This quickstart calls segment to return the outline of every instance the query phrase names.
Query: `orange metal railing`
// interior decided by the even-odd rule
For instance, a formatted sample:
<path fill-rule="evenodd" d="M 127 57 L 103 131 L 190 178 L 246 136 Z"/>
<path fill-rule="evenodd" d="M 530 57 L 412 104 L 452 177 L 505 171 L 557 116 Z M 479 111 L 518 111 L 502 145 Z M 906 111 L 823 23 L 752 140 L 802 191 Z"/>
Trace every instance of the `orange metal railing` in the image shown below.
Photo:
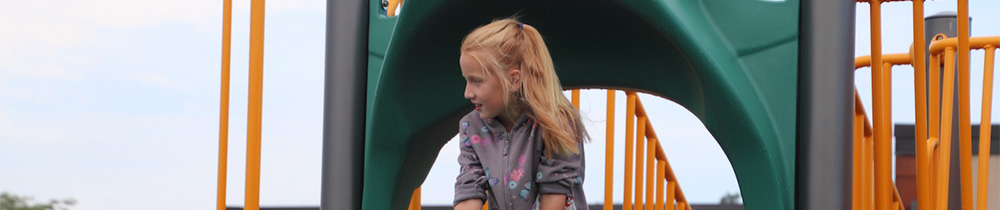
<path fill-rule="evenodd" d="M 911 60 L 907 54 L 901 54 L 883 56 L 881 48 L 881 4 L 890 0 L 858 0 L 857 2 L 870 4 L 871 38 L 871 55 L 859 57 L 855 61 L 855 69 L 871 65 L 872 83 L 873 111 L 872 124 L 868 121 L 857 91 L 855 91 L 854 137 L 853 158 L 852 209 L 892 209 L 903 208 L 902 203 L 891 177 L 892 136 L 891 131 L 891 68 L 894 65 L 915 63 L 915 78 L 923 78 L 923 49 L 918 47 L 916 51 L 920 56 Z M 914 40 L 918 46 L 923 46 L 923 0 L 913 0 L 913 7 Z M 920 134 L 923 127 L 921 120 L 923 109 L 921 98 L 922 82 L 916 84 L 918 90 L 917 105 L 917 139 L 921 138 Z"/>
<path fill-rule="evenodd" d="M 858 210 L 876 209 L 877 205 L 880 201 L 876 187 L 883 186 L 877 183 L 883 180 L 876 179 L 879 174 L 874 172 L 878 166 L 878 162 L 874 158 L 878 149 L 888 149 L 883 145 L 877 145 L 875 136 L 880 132 L 875 131 L 867 116 L 859 94 L 855 88 L 853 148 L 853 163 L 852 204 L 852 208 Z M 887 75 L 893 65 L 909 64 L 911 60 L 909 54 L 889 54 L 882 57 L 883 64 L 880 65 Z M 889 209 L 896 209 L 905 210 L 895 184 L 890 180 L 887 184 L 891 190 L 890 198 L 883 200 Z M 855 59 L 855 69 L 871 66 L 872 56 L 863 56 Z M 873 83 L 887 82 L 892 78 L 885 76 L 877 80 L 873 78 Z M 885 90 L 882 94 L 888 96 L 889 90 Z M 873 87 L 873 92 L 877 91 Z"/>
<path fill-rule="evenodd" d="M 650 210 L 654 209 L 681 210 L 691 210 L 691 206 L 687 201 L 666 156 L 644 108 L 636 93 L 632 91 L 626 91 L 627 98 L 626 117 L 625 175 L 623 209 L 641 209 Z M 631 178 L 632 148 L 629 143 L 633 141 L 632 136 L 632 126 L 634 118 L 637 125 L 635 129 L 635 200 L 630 203 L 632 194 L 629 190 L 632 186 Z M 648 171 L 644 179 L 642 173 L 644 160 Z M 612 188 L 605 188 L 606 196 L 612 193 Z M 645 183 L 645 201 L 643 201 L 643 179 Z M 609 209 L 610 202 L 605 202 L 605 209 Z M 666 180 L 666 191 L 662 191 L 664 182 Z M 644 142 L 650 146 L 644 149 Z"/>
<path fill-rule="evenodd" d="M 992 100 L 993 54 L 996 47 L 1000 45 L 1000 37 L 969 38 L 968 0 L 958 0 L 958 38 L 944 39 L 943 35 L 938 35 L 930 46 L 929 75 L 925 74 L 925 41 L 924 37 L 923 0 L 913 0 L 913 46 L 908 54 L 881 55 L 881 3 L 889 1 L 875 0 L 857 0 L 862 3 L 870 3 L 871 15 L 871 56 L 863 56 L 855 59 L 855 69 L 870 65 L 872 70 L 873 119 L 874 125 L 869 125 L 857 92 L 855 94 L 854 140 L 853 209 L 895 209 L 900 203 L 890 176 L 891 168 L 891 113 L 891 69 L 893 65 L 912 64 L 914 68 L 916 117 L 915 136 L 917 167 L 917 188 L 918 206 L 922 209 L 947 209 L 952 116 L 955 81 L 955 53 L 958 53 L 959 127 L 962 209 L 973 209 L 971 169 L 971 129 L 969 97 L 969 50 L 974 49 L 983 49 L 987 52 L 985 58 L 981 125 L 981 138 L 987 139 L 980 142 L 980 154 L 987 154 L 989 145 L 990 109 Z M 980 155 L 977 205 L 978 209 L 985 209 L 988 163 L 987 155 Z M 943 84 L 940 84 L 942 59 L 945 67 Z"/>
<path fill-rule="evenodd" d="M 244 200 L 244 209 L 251 210 L 259 210 L 260 168 L 262 95 L 263 73 L 264 22 L 265 0 L 251 0 L 251 12 L 249 70 L 247 135 L 247 149 Z M 225 209 L 225 204 L 227 176 L 228 141 L 229 87 L 231 36 L 232 0 L 224 0 L 223 5 L 223 33 L 220 106 L 220 122 L 218 168 L 217 198 L 216 209 L 221 210 Z"/>
<path fill-rule="evenodd" d="M 870 128 L 859 97 L 855 91 L 854 141 L 854 176 L 852 204 L 853 209 L 880 209 L 895 208 L 900 200 L 890 177 L 891 141 L 891 66 L 913 63 L 916 113 L 917 201 L 920 209 L 946 209 L 948 205 L 948 182 L 951 145 L 952 111 L 955 107 L 953 92 L 956 85 L 959 91 L 959 121 L 961 200 L 962 209 L 973 209 L 971 163 L 971 127 L 969 99 L 969 50 L 974 49 L 986 50 L 983 81 L 983 95 L 981 123 L 981 132 L 980 154 L 988 154 L 993 80 L 993 52 L 1000 43 L 1000 37 L 969 38 L 968 0 L 958 0 L 958 38 L 944 39 L 943 35 L 936 36 L 934 41 L 930 46 L 929 75 L 925 74 L 924 58 L 925 50 L 923 8 L 923 0 L 913 0 L 913 46 L 908 54 L 881 55 L 881 8 L 882 0 L 857 0 L 871 5 L 871 43 L 872 55 L 860 57 L 855 60 L 855 69 L 872 64 L 872 92 L 874 131 Z M 986 209 L 988 161 L 987 155 L 980 155 L 977 197 L 977 209 Z M 958 53 L 958 84 L 955 83 L 955 57 Z M 943 84 L 940 84 L 942 59 L 945 67 Z M 870 155 L 874 155 L 874 165 L 872 165 Z"/>
<path fill-rule="evenodd" d="M 955 78 L 955 59 L 956 48 L 981 49 L 985 50 L 985 55 L 983 93 L 981 125 L 987 129 L 980 129 L 981 135 L 988 135 L 980 143 L 979 154 L 988 154 L 990 117 L 992 102 L 992 86 L 994 51 L 1000 44 L 1000 36 L 992 37 L 980 37 L 967 39 L 963 45 L 963 39 L 947 38 L 939 34 L 929 46 L 931 67 L 931 89 L 936 91 L 940 65 L 944 66 L 944 82 L 941 93 L 931 92 L 932 101 L 930 128 L 931 133 L 924 150 L 918 150 L 918 155 L 923 155 L 928 158 L 930 167 L 923 171 L 918 171 L 918 175 L 922 173 L 931 178 L 925 185 L 918 185 L 919 192 L 924 192 L 928 194 L 928 205 L 937 209 L 946 209 L 948 202 L 950 152 L 952 119 L 954 82 Z M 968 64 L 964 65 L 959 61 L 959 81 L 957 85 L 959 89 L 959 128 L 960 186 L 962 209 L 973 209 L 971 162 L 971 121 L 969 116 L 969 75 Z M 988 181 L 984 177 L 988 175 L 988 155 L 980 155 L 978 188 L 977 209 L 985 209 L 986 207 Z M 933 104 L 941 103 L 942 110 L 938 110 Z M 939 102 L 933 101 L 939 95 L 944 95 Z M 963 59 L 962 53 L 958 53 L 959 60 Z M 940 118 L 932 117 L 940 114 Z"/>
<path fill-rule="evenodd" d="M 926 209 L 947 209 L 948 189 L 952 119 L 954 83 L 955 79 L 954 59 L 955 49 L 959 42 L 957 38 L 946 38 L 942 35 L 937 35 L 929 48 L 930 56 L 930 84 L 923 84 L 923 77 L 916 77 L 915 89 L 923 90 L 929 85 L 930 117 L 929 122 L 922 123 L 918 122 L 918 128 L 921 124 L 930 126 L 916 132 L 927 131 L 924 139 L 918 139 L 916 157 L 927 162 L 918 162 L 918 177 L 923 177 L 927 180 L 918 179 L 918 203 L 925 199 Z M 882 148 L 873 141 L 879 132 L 891 132 L 872 129 L 859 96 L 855 91 L 854 138 L 854 163 L 852 207 L 856 209 L 875 209 L 880 202 L 887 204 L 892 209 L 902 208 L 900 199 L 892 181 L 888 182 L 892 190 L 890 198 L 882 199 L 872 187 L 879 187 L 877 173 L 872 172 L 873 168 L 878 168 L 878 159 L 873 166 L 872 155 Z M 1000 36 L 971 38 L 969 42 L 970 49 L 985 49 L 984 79 L 981 124 L 989 125 L 992 102 L 993 57 L 996 46 L 1000 46 Z M 891 70 L 892 66 L 910 64 L 912 60 L 912 54 L 889 54 L 882 57 L 882 70 L 881 77 L 873 77 L 873 92 L 881 92 L 882 99 L 878 98 L 880 94 L 873 94 L 873 101 L 889 101 Z M 960 134 L 960 156 L 961 180 L 963 180 L 962 201 L 968 205 L 963 209 L 972 209 L 971 156 L 971 134 Z M 985 178 L 988 174 L 988 155 L 980 155 L 979 160 L 979 178 L 977 182 L 976 209 L 985 209 L 986 203 L 988 182 Z M 988 154 L 990 130 L 988 126 L 982 126 L 979 147 L 981 154 Z M 855 59 L 855 69 L 871 66 L 872 56 L 862 56 Z M 917 91 L 917 106 L 925 103 L 926 97 L 921 97 L 921 92 Z M 958 86 L 969 86 L 968 79 L 960 80 Z M 971 108 L 968 103 L 960 101 L 959 107 Z M 945 66 L 942 80 L 940 66 Z M 916 71 L 915 75 L 923 75 L 922 71 Z M 966 117 L 963 124 L 971 124 Z M 926 108 L 917 108 L 918 114 Z M 890 112 L 891 108 L 881 111 Z M 960 95 L 969 93 L 960 91 Z M 937 81 L 943 81 L 943 86 Z"/>
<path fill-rule="evenodd" d="M 985 210 L 987 206 L 988 182 L 989 162 L 990 146 L 991 126 L 983 126 L 986 125 L 991 125 L 991 114 L 992 100 L 994 61 L 994 56 L 995 50 L 999 45 L 988 45 L 983 48 L 985 52 L 984 56 L 985 60 L 984 66 L 981 119 L 980 122 L 980 136 L 978 152 L 978 172 L 976 205 L 978 210 Z M 994 44 L 1000 42 L 998 39 Z M 986 124 L 981 122 L 987 122 Z"/>

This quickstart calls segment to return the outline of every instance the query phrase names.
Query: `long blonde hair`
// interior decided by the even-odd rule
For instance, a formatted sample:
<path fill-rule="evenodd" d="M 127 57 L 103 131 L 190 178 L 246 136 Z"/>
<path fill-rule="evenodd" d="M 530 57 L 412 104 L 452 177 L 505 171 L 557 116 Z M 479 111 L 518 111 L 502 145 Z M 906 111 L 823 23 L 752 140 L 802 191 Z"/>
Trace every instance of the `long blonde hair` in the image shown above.
<path fill-rule="evenodd" d="M 502 88 L 510 93 L 504 95 L 504 104 L 523 103 L 530 109 L 529 116 L 541 126 L 546 155 L 557 155 L 576 154 L 580 153 L 579 143 L 589 139 L 578 112 L 566 98 L 563 94 L 561 84 L 555 71 L 553 62 L 546 45 L 537 29 L 530 25 L 523 23 L 512 17 L 503 19 L 495 20 L 488 24 L 476 28 L 463 39 L 461 53 L 473 57 L 482 67 L 487 75 L 494 74 L 500 79 Z M 512 69 L 521 69 L 521 86 L 516 89 L 510 87 L 512 78 L 506 72 Z M 475 51 L 480 53 L 470 53 Z"/>

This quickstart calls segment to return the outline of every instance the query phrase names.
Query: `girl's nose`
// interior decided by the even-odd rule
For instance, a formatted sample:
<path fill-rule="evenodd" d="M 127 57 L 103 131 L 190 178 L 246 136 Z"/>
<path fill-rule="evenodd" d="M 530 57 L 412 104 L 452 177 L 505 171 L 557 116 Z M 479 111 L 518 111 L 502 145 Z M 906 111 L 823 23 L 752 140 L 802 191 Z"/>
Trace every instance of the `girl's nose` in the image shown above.
<path fill-rule="evenodd" d="M 464 92 L 464 96 L 466 99 L 470 99 L 470 100 L 474 98 L 474 94 L 473 93 L 468 87 L 468 85 L 467 85 Z"/>

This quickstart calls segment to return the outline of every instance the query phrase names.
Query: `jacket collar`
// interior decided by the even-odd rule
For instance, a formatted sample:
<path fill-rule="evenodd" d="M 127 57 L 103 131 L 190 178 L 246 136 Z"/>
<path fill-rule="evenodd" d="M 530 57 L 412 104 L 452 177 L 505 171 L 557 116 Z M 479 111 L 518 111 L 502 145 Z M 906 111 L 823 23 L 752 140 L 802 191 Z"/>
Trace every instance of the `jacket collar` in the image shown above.
<path fill-rule="evenodd" d="M 483 119 L 484 123 L 489 129 L 492 132 L 496 135 L 507 133 L 506 129 L 497 117 L 487 119 Z M 521 113 L 517 119 L 511 129 L 511 132 L 513 132 L 521 126 L 527 123 L 530 119 L 529 115 L 527 111 Z"/>

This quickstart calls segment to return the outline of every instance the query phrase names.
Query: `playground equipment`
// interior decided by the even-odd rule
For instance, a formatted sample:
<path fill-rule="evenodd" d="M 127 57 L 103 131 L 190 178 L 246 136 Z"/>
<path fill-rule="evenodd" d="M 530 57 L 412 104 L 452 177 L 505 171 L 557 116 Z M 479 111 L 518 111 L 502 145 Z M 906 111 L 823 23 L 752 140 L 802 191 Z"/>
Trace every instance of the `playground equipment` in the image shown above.
<path fill-rule="evenodd" d="M 894 200 L 890 168 L 888 97 L 889 57 L 881 54 L 878 0 L 871 1 L 873 27 L 871 64 L 875 91 L 872 121 L 854 108 L 863 106 L 852 97 L 853 20 L 854 1 L 656 1 L 634 0 L 606 1 L 489 1 L 429 0 L 406 2 L 399 13 L 396 1 L 328 1 L 327 78 L 324 117 L 324 157 L 321 206 L 326 209 L 405 209 L 414 190 L 424 178 L 440 148 L 456 131 L 455 122 L 473 107 L 459 96 L 462 85 L 456 60 L 460 40 L 469 30 L 494 18 L 518 14 L 543 32 L 565 88 L 604 88 L 646 92 L 667 98 L 687 108 L 705 124 L 729 159 L 737 176 L 747 209 L 846 209 L 849 205 L 856 209 L 890 209 Z M 935 136 L 934 129 L 950 132 L 951 117 L 927 120 L 923 86 L 917 82 L 918 159 L 921 209 L 939 209 L 948 196 L 930 196 L 948 188 L 947 184 L 932 186 L 931 177 L 948 177 L 947 171 L 928 172 L 948 162 L 933 163 L 928 157 L 946 158 L 948 135 Z M 263 0 L 252 0 L 250 118 L 248 125 L 247 209 L 257 209 L 260 138 L 260 92 L 263 25 Z M 967 0 L 959 0 L 959 35 L 955 47 L 931 47 L 929 52 L 959 53 L 959 78 L 967 78 L 969 49 Z M 923 37 L 923 1 L 917 0 L 914 4 L 914 46 L 926 46 Z M 225 164 L 225 132 L 220 132 L 220 167 Z M 224 207 L 224 169 L 220 168 L 220 208 Z M 228 66 L 223 67 L 223 102 L 227 98 Z M 968 107 L 968 79 L 957 83 L 966 86 L 960 107 Z M 925 70 L 922 56 L 911 56 L 915 69 Z M 915 47 L 911 55 L 924 55 L 924 47 Z M 636 185 L 636 204 L 640 204 L 641 186 Z M 943 103 L 942 116 L 952 108 L 950 103 Z M 983 42 L 990 53 L 997 43 Z M 968 122 L 968 110 L 964 114 L 961 123 Z M 864 122 L 874 122 L 866 131 Z M 221 117 L 227 116 L 224 102 Z M 946 90 L 954 85 L 945 81 Z M 972 188 L 963 182 L 962 189 Z"/>
<path fill-rule="evenodd" d="M 494 18 L 519 13 L 545 35 L 565 88 L 597 87 L 646 91 L 668 98 L 686 107 L 701 119 L 730 158 L 744 191 L 761 193 L 745 194 L 744 201 L 770 209 L 791 208 L 794 186 L 795 84 L 765 81 L 796 81 L 796 60 L 787 58 L 797 56 L 797 29 L 795 21 L 798 11 L 797 2 L 775 3 L 749 2 L 632 1 L 614 2 L 596 1 L 558 2 L 516 1 L 492 2 L 443 1 L 414 1 L 404 6 L 400 16 L 386 17 L 377 12 L 383 8 L 377 1 L 370 3 L 367 81 L 368 87 L 362 203 L 364 209 L 398 209 L 406 206 L 412 192 L 421 183 L 441 146 L 456 132 L 454 123 L 472 108 L 466 100 L 446 93 L 460 93 L 462 82 L 454 59 L 460 39 L 473 28 Z M 758 7 L 760 10 L 742 10 L 746 7 Z"/>

